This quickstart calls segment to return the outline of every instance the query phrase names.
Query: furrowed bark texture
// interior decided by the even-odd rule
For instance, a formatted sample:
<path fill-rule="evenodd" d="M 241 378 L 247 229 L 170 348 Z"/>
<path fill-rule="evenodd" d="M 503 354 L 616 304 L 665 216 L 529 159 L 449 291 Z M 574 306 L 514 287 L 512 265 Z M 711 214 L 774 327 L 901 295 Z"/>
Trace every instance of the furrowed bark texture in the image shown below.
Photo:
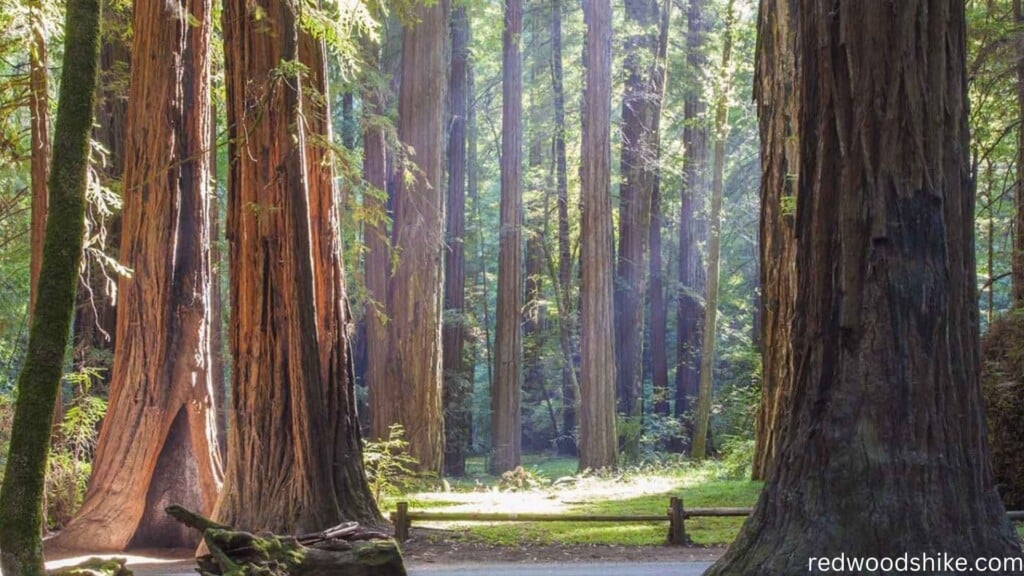
<path fill-rule="evenodd" d="M 513 469 L 521 463 L 521 425 L 520 402 L 522 375 L 522 334 L 523 282 L 522 231 L 522 60 L 519 44 L 523 29 L 522 0 L 505 0 L 503 43 L 503 78 L 500 229 L 495 354 L 495 381 L 491 396 L 492 456 L 489 469 L 493 475 Z"/>
<path fill-rule="evenodd" d="M 38 290 L 37 285 L 42 262 L 46 230 L 46 219 L 48 203 L 48 192 L 47 183 L 49 178 L 51 145 L 50 140 L 49 114 L 48 62 L 46 41 L 42 29 L 40 0 L 34 0 L 29 3 L 30 24 L 32 36 L 29 59 L 30 72 L 29 77 L 30 87 L 29 100 L 31 145 L 30 166 L 31 191 L 30 258 L 30 292 L 29 311 L 34 310 Z"/>
<path fill-rule="evenodd" d="M 98 65 L 100 8 L 97 0 L 68 0 L 66 8 L 64 59 L 54 136 L 53 159 L 49 183 L 49 211 L 36 307 L 33 312 L 25 363 L 18 380 L 18 395 L 0 501 L 0 570 L 9 575 L 34 576 L 45 574 L 42 551 L 42 503 L 53 412 L 63 372 L 65 352 L 68 346 L 83 245 L 90 130 L 92 125 Z"/>
<path fill-rule="evenodd" d="M 752 467 L 754 480 L 763 480 L 776 451 L 776 445 L 783 414 L 787 410 L 794 373 L 791 338 L 796 284 L 796 239 L 793 227 L 795 214 L 799 147 L 797 137 L 799 114 L 796 89 L 797 69 L 798 25 L 795 0 L 762 0 L 758 20 L 757 74 L 755 84 L 762 148 L 760 243 L 762 379 L 761 399 L 755 423 L 755 449 Z"/>
<path fill-rule="evenodd" d="M 373 523 L 380 520 L 363 472 L 347 332 L 348 316 L 337 227 L 338 197 L 324 143 L 330 141 L 323 46 L 298 29 L 293 4 L 282 0 L 263 0 L 255 11 L 250 0 L 231 0 L 224 10 L 229 136 L 228 237 L 231 248 L 231 322 L 229 342 L 234 364 L 231 375 L 232 401 L 226 481 L 214 514 L 218 520 L 249 531 L 265 530 L 280 533 L 310 532 L 348 520 Z"/>
<path fill-rule="evenodd" d="M 471 402 L 473 385 L 468 364 L 465 360 L 466 323 L 465 270 L 466 122 L 470 95 L 468 89 L 469 21 L 465 6 L 459 6 L 453 12 L 451 24 L 451 60 L 448 98 L 451 117 L 447 152 L 448 176 L 446 223 L 447 248 L 445 263 L 445 315 L 453 319 L 445 321 L 442 344 L 444 379 L 445 441 L 444 469 L 445 475 L 464 476 L 466 453 L 472 441 L 472 421 Z"/>
<path fill-rule="evenodd" d="M 652 196 L 655 183 L 658 143 L 656 129 L 660 108 L 657 73 L 657 59 L 660 17 L 657 0 L 625 0 L 627 32 L 624 63 L 626 78 L 622 104 L 621 165 L 618 248 L 616 262 L 615 303 L 617 409 L 620 414 L 638 417 L 642 415 L 644 316 L 644 300 L 647 292 L 650 224 Z"/>
<path fill-rule="evenodd" d="M 654 90 L 657 97 L 657 109 L 654 116 L 653 136 L 655 148 L 653 162 L 654 173 L 651 205 L 650 246 L 650 279 L 648 293 L 651 320 L 650 337 L 651 376 L 654 401 L 653 412 L 667 417 L 669 410 L 667 340 L 667 322 L 668 314 L 665 296 L 662 250 L 661 168 L 661 153 L 660 130 L 661 107 L 664 97 L 667 70 L 666 63 L 672 2 L 667 0 L 660 10 L 660 20 Z"/>
<path fill-rule="evenodd" d="M 443 456 L 443 439 L 441 341 L 442 285 L 444 242 L 444 214 L 442 180 L 443 164 L 444 109 L 447 72 L 444 45 L 449 29 L 449 0 L 440 0 L 430 6 L 418 5 L 414 14 L 417 24 L 404 30 L 399 95 L 399 141 L 415 150 L 411 159 L 416 168 L 410 178 L 398 178 L 393 205 L 392 243 L 397 253 L 388 293 L 388 338 L 387 375 L 372 397 L 382 421 L 374 423 L 374 435 L 380 435 L 392 423 L 402 423 L 410 444 L 410 455 L 417 459 L 419 471 L 441 472 Z"/>
<path fill-rule="evenodd" d="M 587 28 L 585 47 L 585 83 L 581 155 L 584 161 L 581 167 L 581 324 L 580 331 L 581 353 L 579 466 L 581 470 L 614 467 L 617 461 L 617 440 L 615 416 L 615 385 L 616 369 L 614 331 L 611 206 L 610 189 L 611 39 L 611 0 L 587 0 L 584 9 L 584 18 Z"/>
<path fill-rule="evenodd" d="M 704 47 L 707 25 L 704 16 L 704 0 L 690 0 L 687 17 L 687 61 L 685 82 L 683 142 L 684 152 L 679 231 L 679 291 L 677 305 L 677 366 L 675 379 L 676 395 L 674 414 L 684 420 L 685 446 L 677 446 L 681 450 L 687 449 L 693 432 L 692 414 L 698 390 L 700 373 L 706 275 L 701 246 L 706 241 L 707 231 L 704 209 L 707 187 L 707 126 L 705 118 L 706 106 L 702 98 L 703 71 L 706 65 Z"/>
<path fill-rule="evenodd" d="M 209 222 L 210 132 L 209 52 L 211 5 L 210 0 L 179 0 L 165 3 L 147 3 L 135 5 L 132 77 L 128 110 L 121 259 L 134 273 L 119 280 L 118 346 L 110 388 L 110 402 L 97 445 L 90 484 L 82 508 L 57 540 L 63 547 L 120 551 L 130 546 L 194 547 L 198 536 L 164 515 L 163 508 L 173 502 L 209 513 L 214 506 L 222 477 L 211 374 Z"/>
<path fill-rule="evenodd" d="M 806 574 L 810 556 L 893 556 L 939 552 L 967 558 L 1020 556 L 1020 540 L 1007 519 L 992 478 L 978 379 L 978 317 L 966 101 L 964 4 L 953 0 L 893 3 L 878 0 L 834 6 L 803 0 L 798 7 L 800 26 L 799 120 L 800 170 L 796 228 L 798 285 L 793 340 L 795 372 L 791 414 L 786 419 L 765 489 L 738 539 L 708 574 L 776 575 Z"/>

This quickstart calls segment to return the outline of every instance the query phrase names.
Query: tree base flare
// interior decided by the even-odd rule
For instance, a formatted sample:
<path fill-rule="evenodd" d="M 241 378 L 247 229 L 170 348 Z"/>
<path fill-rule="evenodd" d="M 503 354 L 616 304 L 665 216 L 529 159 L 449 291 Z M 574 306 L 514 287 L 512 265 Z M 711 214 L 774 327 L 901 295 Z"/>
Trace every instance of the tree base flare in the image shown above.
<path fill-rule="evenodd" d="M 181 523 L 201 531 L 209 554 L 197 558 L 198 572 L 204 576 L 229 576 L 254 574 L 272 576 L 407 576 L 400 550 L 394 541 L 382 533 L 361 528 L 357 523 L 343 524 L 318 533 L 299 536 L 282 536 L 264 533 L 257 535 L 222 525 L 177 506 L 167 507 L 167 512 Z"/>

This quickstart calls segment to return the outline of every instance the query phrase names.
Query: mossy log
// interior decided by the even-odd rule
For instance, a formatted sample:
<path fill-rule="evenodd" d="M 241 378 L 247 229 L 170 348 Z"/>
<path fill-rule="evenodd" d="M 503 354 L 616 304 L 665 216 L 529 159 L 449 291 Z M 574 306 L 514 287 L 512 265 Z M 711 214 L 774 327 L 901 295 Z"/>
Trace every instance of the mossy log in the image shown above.
<path fill-rule="evenodd" d="M 1024 510 L 1024 435 L 1020 434 L 1019 427 L 1024 418 L 1024 310 L 1016 310 L 1004 315 L 993 322 L 983 340 L 981 385 L 983 390 L 993 468 L 999 492 L 1008 510 Z"/>
<path fill-rule="evenodd" d="M 48 572 L 50 576 L 132 576 L 133 572 L 126 566 L 126 559 L 117 557 L 106 559 L 93 557 L 77 565 L 66 567 Z"/>
<path fill-rule="evenodd" d="M 197 559 L 199 573 L 204 576 L 328 576 L 405 576 L 406 572 L 400 551 L 395 541 L 378 532 L 361 528 L 355 523 L 343 524 L 318 533 L 299 536 L 282 536 L 271 534 L 253 534 L 220 524 L 177 506 L 167 507 L 167 512 L 179 522 L 201 531 L 209 553 Z"/>

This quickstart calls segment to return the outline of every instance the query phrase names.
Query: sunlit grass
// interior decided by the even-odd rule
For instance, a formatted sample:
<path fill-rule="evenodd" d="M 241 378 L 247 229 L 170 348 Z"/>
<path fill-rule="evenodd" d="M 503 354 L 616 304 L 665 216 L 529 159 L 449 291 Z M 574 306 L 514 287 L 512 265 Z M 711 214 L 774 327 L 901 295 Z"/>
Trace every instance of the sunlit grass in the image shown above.
<path fill-rule="evenodd" d="M 761 488 L 762 483 L 724 478 L 722 467 L 713 462 L 698 466 L 687 464 L 644 471 L 636 470 L 600 475 L 577 476 L 577 463 L 575 459 L 528 456 L 524 458 L 524 468 L 534 473 L 545 485 L 528 490 L 506 491 L 498 489 L 499 479 L 486 474 L 484 459 L 470 459 L 467 463 L 467 477 L 448 481 L 450 490 L 434 487 L 394 498 L 387 508 L 392 510 L 397 500 L 408 500 L 411 510 L 440 511 L 640 515 L 665 514 L 671 496 L 681 496 L 686 507 L 753 507 Z M 545 544 L 611 544 L 633 546 L 663 544 L 667 537 L 668 521 L 653 523 L 538 522 L 485 523 L 477 522 L 416 522 L 414 526 L 439 528 L 456 531 L 457 537 L 500 545 Z M 736 537 L 743 522 L 743 518 L 697 518 L 686 521 L 687 533 L 695 543 L 706 545 L 726 545 Z"/>

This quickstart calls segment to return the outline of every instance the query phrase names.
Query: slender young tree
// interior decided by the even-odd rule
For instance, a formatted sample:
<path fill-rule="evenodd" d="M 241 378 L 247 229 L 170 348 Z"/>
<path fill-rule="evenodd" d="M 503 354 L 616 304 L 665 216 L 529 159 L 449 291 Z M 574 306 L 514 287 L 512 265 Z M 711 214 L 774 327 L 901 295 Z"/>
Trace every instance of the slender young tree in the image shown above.
<path fill-rule="evenodd" d="M 713 378 L 713 362 L 715 350 L 721 239 L 721 215 L 725 153 L 725 142 L 728 131 L 728 116 L 731 56 L 733 44 L 734 2 L 729 0 L 726 10 L 723 48 L 715 106 L 715 138 L 713 158 L 713 174 L 709 223 L 707 282 L 707 295 L 702 336 L 700 375 L 691 456 L 695 459 L 704 458 L 707 450 Z"/>
<path fill-rule="evenodd" d="M 707 25 L 704 15 L 704 0 L 689 0 L 687 17 L 686 52 L 683 143 L 684 149 L 679 226 L 679 292 L 677 298 L 677 357 L 675 383 L 676 388 L 674 414 L 685 421 L 683 437 L 690 440 L 694 431 L 692 414 L 699 386 L 706 274 L 701 248 L 708 236 L 703 210 L 707 191 L 707 126 L 705 120 L 706 106 L 702 97 L 706 59 L 704 47 Z M 682 450 L 688 445 L 677 447 Z"/>
<path fill-rule="evenodd" d="M 411 173 L 398 179 L 393 200 L 392 244 L 397 252 L 388 290 L 388 339 L 386 375 L 371 393 L 374 415 L 374 436 L 379 435 L 395 422 L 403 425 L 410 443 L 410 452 L 422 471 L 441 472 L 443 456 L 442 375 L 441 358 L 442 273 L 444 247 L 443 164 L 444 112 L 447 72 L 445 45 L 449 30 L 449 0 L 440 0 L 429 5 L 418 4 L 412 15 L 416 24 L 405 29 L 403 35 L 399 95 L 399 140 L 413 151 Z"/>
<path fill-rule="evenodd" d="M 617 452 L 615 380 L 616 371 L 614 329 L 609 319 L 614 315 L 613 298 L 612 240 L 610 177 L 611 61 L 612 16 L 610 0 L 587 0 L 584 7 L 584 18 L 587 28 L 585 47 L 585 85 L 581 153 L 584 160 L 581 167 L 581 326 L 580 331 L 581 353 L 579 466 L 581 470 L 614 467 L 617 462 Z"/>
<path fill-rule="evenodd" d="M 18 379 L 18 395 L 0 499 L 0 570 L 9 575 L 40 576 L 45 574 L 41 537 L 43 518 L 42 504 L 45 472 L 47 465 L 52 416 L 63 372 L 65 352 L 69 343 L 85 226 L 85 202 L 92 121 L 98 72 L 100 13 L 99 0 L 68 0 L 66 6 L 64 53 L 49 183 L 49 212 L 35 308 L 33 312 L 25 363 Z"/>
<path fill-rule="evenodd" d="M 642 365 L 644 334 L 644 302 L 647 292 L 651 207 L 656 175 L 657 125 L 660 109 L 658 49 L 660 14 L 657 0 L 625 0 L 627 35 L 624 48 L 626 78 L 622 106 L 621 155 L 621 173 L 618 246 L 616 262 L 615 305 L 617 406 L 619 413 L 633 417 L 642 417 Z"/>
<path fill-rule="evenodd" d="M 651 205 L 650 248 L 648 297 L 651 317 L 650 340 L 651 375 L 654 400 L 654 413 L 667 416 L 669 412 L 667 337 L 667 304 L 665 298 L 664 276 L 662 250 L 661 167 L 661 112 L 667 78 L 667 68 L 666 64 L 672 4 L 671 0 L 666 0 L 660 11 L 660 18 L 654 90 L 656 96 L 657 110 L 652 129 L 655 146 L 653 188 Z"/>
<path fill-rule="evenodd" d="M 760 334 L 762 355 L 762 375 L 761 398 L 755 424 L 755 449 L 752 467 L 752 478 L 762 480 L 776 451 L 779 429 L 794 375 L 791 338 L 796 284 L 796 239 L 793 228 L 795 214 L 799 147 L 797 138 L 798 100 L 796 92 L 798 32 L 795 0 L 762 0 L 758 21 L 759 38 L 756 59 L 757 68 L 755 95 L 758 105 L 762 157 L 760 251 L 761 299 L 762 318 Z"/>
<path fill-rule="evenodd" d="M 557 194 L 557 212 L 558 262 L 557 273 L 551 274 L 553 282 L 557 283 L 556 292 L 559 322 L 559 341 L 562 354 L 562 395 L 563 399 L 562 436 L 559 442 L 559 451 L 568 455 L 576 455 L 577 449 L 574 437 L 577 426 L 577 409 L 579 401 L 579 385 L 576 367 L 574 339 L 576 332 L 576 317 L 572 308 L 572 256 L 570 242 L 569 206 L 565 130 L 565 103 L 563 73 L 562 34 L 562 0 L 551 0 L 551 47 L 552 99 L 554 110 L 554 124 L 553 146 Z"/>
<path fill-rule="evenodd" d="M 225 484 L 214 515 L 220 521 L 246 530 L 291 533 L 319 530 L 345 520 L 376 522 L 380 517 L 364 475 L 347 330 L 346 296 L 341 267 L 337 217 L 338 195 L 325 149 L 316 141 L 330 142 L 323 44 L 299 29 L 293 2 L 271 0 L 258 15 L 249 9 L 247 0 L 230 0 L 224 10 L 230 172 L 228 188 L 228 236 L 231 248 L 231 326 L 230 331 L 232 408 Z"/>
<path fill-rule="evenodd" d="M 798 78 L 800 166 L 796 228 L 798 285 L 793 340 L 796 372 L 789 415 L 785 419 L 761 497 L 737 540 L 708 574 L 762 575 L 807 574 L 810 557 L 893 557 L 940 553 L 966 559 L 1020 557 L 1020 541 L 1006 515 L 993 481 L 978 376 L 978 315 L 973 218 L 974 196 L 970 174 L 966 98 L 964 2 L 950 0 L 927 3 L 872 0 L 838 7 L 807 0 L 798 4 L 800 49 Z"/>
<path fill-rule="evenodd" d="M 209 80 L 211 0 L 179 0 L 171 2 L 137 4 L 133 11 L 133 62 L 128 114 L 121 258 L 135 273 L 120 278 L 119 291 L 122 301 L 118 318 L 118 342 L 110 390 L 110 403 L 98 440 L 90 483 L 83 506 L 58 538 L 63 547 L 121 551 L 130 545 L 191 547 L 199 543 L 196 533 L 168 517 L 162 509 L 176 503 L 209 515 L 214 506 L 222 475 L 217 444 L 210 346 L 210 250 L 209 204 L 211 114 Z"/>
<path fill-rule="evenodd" d="M 445 322 L 442 347 L 443 352 L 445 423 L 445 446 L 444 469 L 446 475 L 464 476 L 466 453 L 472 439 L 472 414 L 470 402 L 472 395 L 471 371 L 465 357 L 466 327 L 465 268 L 466 134 L 466 122 L 470 95 L 468 91 L 469 20 L 465 6 L 460 5 L 453 10 L 451 25 L 451 57 L 449 87 L 449 109 L 451 117 L 448 141 L 448 180 L 446 221 L 445 298 Z"/>
<path fill-rule="evenodd" d="M 503 43 L 503 69 L 500 235 L 496 322 L 495 365 L 495 382 L 491 397 L 492 447 L 493 455 L 490 461 L 490 472 L 495 474 L 514 469 L 521 461 L 521 423 L 520 404 L 522 377 L 522 318 L 523 296 L 522 215 L 522 60 L 520 44 L 523 29 L 522 0 L 505 0 Z"/>

